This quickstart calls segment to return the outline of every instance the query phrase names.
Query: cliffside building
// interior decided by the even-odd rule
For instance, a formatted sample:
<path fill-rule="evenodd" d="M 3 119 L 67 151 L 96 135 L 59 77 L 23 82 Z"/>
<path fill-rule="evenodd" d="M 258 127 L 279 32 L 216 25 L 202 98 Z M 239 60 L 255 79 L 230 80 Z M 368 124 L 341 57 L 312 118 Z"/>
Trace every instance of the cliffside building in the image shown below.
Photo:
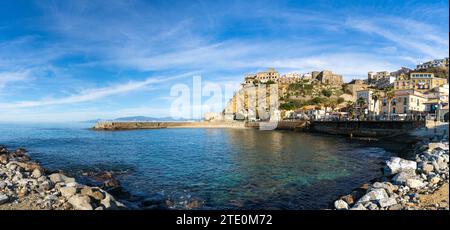
<path fill-rule="evenodd" d="M 395 91 L 396 90 L 412 90 L 425 91 L 438 87 L 442 86 L 448 83 L 446 78 L 436 78 L 433 73 L 420 73 L 416 72 L 418 73 L 410 73 L 410 75 L 408 78 L 406 75 L 402 75 L 398 77 L 394 84 Z"/>

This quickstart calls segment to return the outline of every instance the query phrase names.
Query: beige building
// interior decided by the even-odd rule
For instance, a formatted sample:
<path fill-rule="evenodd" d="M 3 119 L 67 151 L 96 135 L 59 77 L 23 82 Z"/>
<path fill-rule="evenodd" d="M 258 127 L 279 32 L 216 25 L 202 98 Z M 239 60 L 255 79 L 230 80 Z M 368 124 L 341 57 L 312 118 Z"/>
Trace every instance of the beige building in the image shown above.
<path fill-rule="evenodd" d="M 388 114 L 390 109 L 390 115 L 401 114 L 413 114 L 422 113 L 426 111 L 426 104 L 428 100 L 426 96 L 420 92 L 415 90 L 395 90 L 395 97 L 391 100 L 391 104 L 389 107 L 387 98 L 382 98 L 382 105 L 381 112 L 384 114 Z"/>
<path fill-rule="evenodd" d="M 368 78 L 369 82 L 372 81 L 380 81 L 378 80 L 389 78 L 391 76 L 390 72 L 386 71 L 375 72 L 371 71 L 372 72 L 368 72 Z"/>
<path fill-rule="evenodd" d="M 296 73 L 289 73 L 282 75 L 278 80 L 279 83 L 284 84 L 290 84 L 295 83 L 301 80 L 302 78 L 302 76 L 300 74 Z"/>
<path fill-rule="evenodd" d="M 344 93 L 348 93 L 351 94 L 353 98 L 353 99 L 351 100 L 356 101 L 357 97 L 357 92 L 362 90 L 366 90 L 368 87 L 368 85 L 363 82 L 365 81 L 357 79 L 352 81 L 346 85 L 346 92 Z"/>
<path fill-rule="evenodd" d="M 264 83 L 268 81 L 278 82 L 279 77 L 280 79 L 280 74 L 273 68 L 269 68 L 265 71 L 256 73 L 257 74 L 248 74 L 245 76 L 245 80 L 244 83 L 247 84 L 258 82 Z"/>

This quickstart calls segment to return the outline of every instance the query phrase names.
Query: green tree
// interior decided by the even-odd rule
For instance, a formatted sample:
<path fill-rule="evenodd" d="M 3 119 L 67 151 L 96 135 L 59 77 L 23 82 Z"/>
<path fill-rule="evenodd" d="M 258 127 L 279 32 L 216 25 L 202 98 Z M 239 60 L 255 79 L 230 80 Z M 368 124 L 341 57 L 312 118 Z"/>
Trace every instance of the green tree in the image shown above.
<path fill-rule="evenodd" d="M 372 93 L 372 96 L 371 96 L 374 101 L 373 110 L 371 110 L 375 113 L 379 99 L 381 98 L 381 94 L 380 91 L 376 90 Z"/>
<path fill-rule="evenodd" d="M 391 114 L 391 105 L 392 101 L 395 97 L 395 92 L 392 87 L 388 87 L 384 89 L 387 101 L 388 107 L 388 117 L 390 120 Z"/>
<path fill-rule="evenodd" d="M 357 99 L 356 105 L 357 104 L 359 108 L 359 114 L 362 115 L 363 115 L 363 108 L 366 104 L 366 100 L 364 98 L 360 97 Z"/>
<path fill-rule="evenodd" d="M 332 91 L 328 89 L 323 89 L 321 92 L 323 96 L 328 97 L 328 98 L 332 95 Z"/>

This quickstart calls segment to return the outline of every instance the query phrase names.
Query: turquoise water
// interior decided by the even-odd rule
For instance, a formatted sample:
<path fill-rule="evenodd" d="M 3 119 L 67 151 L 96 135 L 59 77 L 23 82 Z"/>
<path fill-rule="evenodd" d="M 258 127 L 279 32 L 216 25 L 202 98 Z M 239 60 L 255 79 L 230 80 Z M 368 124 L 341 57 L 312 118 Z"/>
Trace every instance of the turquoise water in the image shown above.
<path fill-rule="evenodd" d="M 113 132 L 88 130 L 93 124 L 0 124 L 0 144 L 5 145 L 9 148 L 26 147 L 33 159 L 39 161 L 45 167 L 52 170 L 60 169 L 77 176 L 82 171 L 99 170 L 109 170 L 122 173 L 117 177 L 127 192 L 142 196 L 151 196 L 157 193 L 168 195 L 173 194 L 183 194 L 197 197 L 205 201 L 204 208 L 221 209 L 312 209 L 327 208 L 329 203 L 339 195 L 347 193 L 353 188 L 381 175 L 380 162 L 393 154 L 378 147 L 371 147 L 358 143 L 349 143 L 345 138 L 284 131 L 269 131 L 226 129 L 170 129 L 119 131 Z"/>

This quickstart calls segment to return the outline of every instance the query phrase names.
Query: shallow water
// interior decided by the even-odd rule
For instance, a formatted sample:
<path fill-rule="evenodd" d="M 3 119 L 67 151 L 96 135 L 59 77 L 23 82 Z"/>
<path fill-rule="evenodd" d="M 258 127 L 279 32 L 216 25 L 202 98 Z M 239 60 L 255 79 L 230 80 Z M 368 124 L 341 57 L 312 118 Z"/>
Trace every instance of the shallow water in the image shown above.
<path fill-rule="evenodd" d="M 0 144 L 5 145 L 9 148 L 24 147 L 29 150 L 32 158 L 51 170 L 61 169 L 70 173 L 93 170 L 110 170 L 123 172 L 118 178 L 126 190 L 133 194 L 148 196 L 156 193 L 194 196 L 206 201 L 203 208 L 222 209 L 314 209 L 327 208 L 329 203 L 339 195 L 347 193 L 353 188 L 381 175 L 380 162 L 393 154 L 379 147 L 369 147 L 359 143 L 350 143 L 344 138 L 286 131 L 268 131 L 229 129 L 172 129 L 117 131 L 93 131 L 86 129 L 93 124 L 0 124 Z"/>

